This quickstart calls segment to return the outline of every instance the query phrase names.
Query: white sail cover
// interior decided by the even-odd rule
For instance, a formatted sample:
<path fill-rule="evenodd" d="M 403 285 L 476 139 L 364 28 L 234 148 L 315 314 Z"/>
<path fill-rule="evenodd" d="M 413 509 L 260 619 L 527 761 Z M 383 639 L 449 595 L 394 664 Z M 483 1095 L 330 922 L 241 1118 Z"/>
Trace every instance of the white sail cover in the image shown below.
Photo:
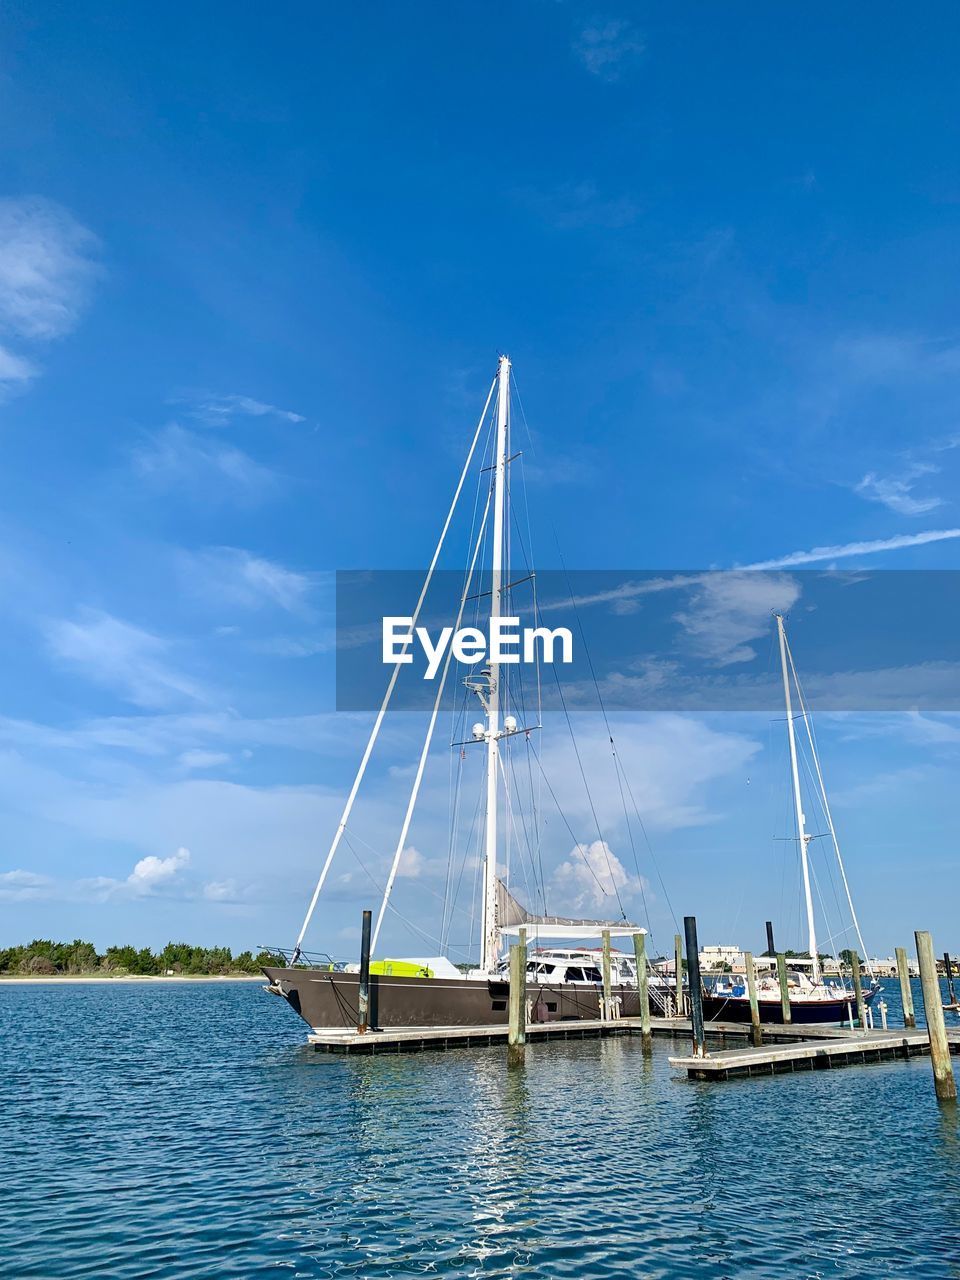
<path fill-rule="evenodd" d="M 647 932 L 643 927 L 624 921 L 610 921 L 568 918 L 535 914 L 528 911 L 512 896 L 502 881 L 497 879 L 497 914 L 499 931 L 512 935 L 524 930 L 529 935 L 551 938 L 590 939 L 597 938 L 606 930 L 611 936 L 624 937 Z"/>

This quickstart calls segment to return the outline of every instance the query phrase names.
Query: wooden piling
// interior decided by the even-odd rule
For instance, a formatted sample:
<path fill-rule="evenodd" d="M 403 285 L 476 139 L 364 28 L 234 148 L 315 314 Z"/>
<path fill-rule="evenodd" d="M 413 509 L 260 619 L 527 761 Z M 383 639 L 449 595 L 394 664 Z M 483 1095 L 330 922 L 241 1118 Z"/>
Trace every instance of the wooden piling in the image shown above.
<path fill-rule="evenodd" d="M 753 1045 L 759 1047 L 762 1043 L 762 1037 L 756 981 L 756 974 L 754 958 L 750 951 L 744 953 L 747 989 L 750 1006 L 751 1022 L 751 1038 Z"/>
<path fill-rule="evenodd" d="M 510 946 L 509 959 L 510 977 L 508 1007 L 508 1049 L 507 1056 L 508 1066 L 522 1066 L 525 1061 L 526 1023 L 526 974 L 527 948 L 522 934 L 521 941 Z"/>
<path fill-rule="evenodd" d="M 941 992 L 931 934 L 926 931 L 916 931 L 915 936 L 925 1014 L 929 1037 L 931 1061 L 933 1069 L 936 1095 L 939 1101 L 957 1100 L 957 1088 L 953 1072 L 945 1024 Z"/>
<path fill-rule="evenodd" d="M 611 936 L 609 930 L 602 930 L 602 993 L 603 1003 L 601 1013 L 601 1018 L 608 1021 L 611 1017 L 612 1011 L 611 966 Z"/>
<path fill-rule="evenodd" d="M 678 1017 L 682 1017 L 684 1013 L 683 984 L 683 961 L 682 938 L 680 934 L 676 934 L 674 939 L 675 959 L 675 1012 Z"/>
<path fill-rule="evenodd" d="M 684 918 L 687 959 L 688 989 L 693 1039 L 693 1057 L 705 1057 L 705 1044 L 701 982 L 696 917 L 689 916 Z"/>
<path fill-rule="evenodd" d="M 916 1028 L 916 1022 L 906 949 L 898 946 L 895 950 L 902 1004 L 904 1028 Z"/>
<path fill-rule="evenodd" d="M 649 1056 L 652 1052 L 652 1036 L 650 1016 L 649 989 L 649 979 L 645 947 L 645 933 L 633 934 L 633 940 L 636 964 L 641 1025 L 641 1045 L 643 1054 Z"/>
<path fill-rule="evenodd" d="M 861 1030 L 866 1030 L 866 1013 L 862 987 L 860 959 L 857 952 L 851 951 L 851 971 L 857 1014 L 858 1024 Z"/>
<path fill-rule="evenodd" d="M 368 1031 L 369 1019 L 370 952 L 371 948 L 371 922 L 372 914 L 370 910 L 363 910 L 362 915 L 361 946 L 358 992 L 358 1019 L 357 1030 L 358 1034 L 364 1034 Z"/>
<path fill-rule="evenodd" d="M 789 996 L 789 990 L 786 965 L 786 959 L 784 953 L 777 953 L 776 958 L 781 1000 L 783 1024 L 792 1024 L 792 1017 Z"/>

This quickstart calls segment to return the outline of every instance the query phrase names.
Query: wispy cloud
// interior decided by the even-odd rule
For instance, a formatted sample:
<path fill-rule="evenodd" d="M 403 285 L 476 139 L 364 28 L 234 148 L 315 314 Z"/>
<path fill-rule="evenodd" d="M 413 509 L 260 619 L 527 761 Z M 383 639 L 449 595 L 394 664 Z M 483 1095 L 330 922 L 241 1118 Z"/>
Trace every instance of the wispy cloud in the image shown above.
<path fill-rule="evenodd" d="M 10 384 L 20 382 L 27 382 L 37 375 L 38 369 L 33 363 L 0 345 L 0 384 Z"/>
<path fill-rule="evenodd" d="M 179 762 L 184 768 L 194 770 L 203 770 L 217 767 L 230 762 L 231 758 L 229 753 L 199 749 L 192 749 L 182 752 L 179 758 Z"/>
<path fill-rule="evenodd" d="M 762 570 L 786 568 L 896 550 L 952 539 L 960 538 L 960 529 L 932 530 L 916 534 L 895 536 L 890 538 L 816 547 L 807 551 L 797 551 L 769 560 L 755 563 L 742 567 L 751 570 Z"/>
<path fill-rule="evenodd" d="M 46 342 L 64 336 L 74 328 L 85 305 L 96 273 L 97 238 L 57 203 L 37 197 L 0 199 L 0 330 L 24 343 Z M 39 371 L 30 359 L 4 346 L 0 348 L 0 384 L 26 383 Z"/>
<path fill-rule="evenodd" d="M 277 477 L 275 472 L 259 463 L 241 449 L 207 438 L 173 423 L 152 434 L 133 452 L 133 463 L 136 474 L 152 485 L 162 490 L 188 492 L 208 498 L 228 493 L 248 501 L 259 500 L 276 487 Z"/>
<path fill-rule="evenodd" d="M 191 414 L 209 425 L 224 426 L 235 416 L 271 417 L 294 423 L 304 423 L 306 419 L 304 415 L 240 394 L 219 394 L 199 392 L 193 395 L 182 397 L 182 401 L 190 405 Z"/>
<path fill-rule="evenodd" d="M 585 26 L 579 33 L 573 44 L 574 52 L 588 72 L 604 80 L 612 82 L 618 80 L 628 66 L 635 62 L 645 50 L 645 43 L 637 30 L 627 20 L 597 18 Z"/>
<path fill-rule="evenodd" d="M 766 574 L 746 571 L 710 574 L 699 579 L 688 608 L 674 615 L 684 630 L 695 652 L 715 665 L 723 666 L 752 661 L 757 654 L 750 642 L 769 634 L 771 613 L 775 610 L 787 611 L 801 596 L 801 586 L 795 579 L 785 574 Z"/>
<path fill-rule="evenodd" d="M 51 201 L 32 197 L 21 199 L 0 199 L 0 325 L 23 338 L 46 340 L 62 336 L 74 328 L 86 299 L 95 268 L 92 256 L 97 247 L 97 238 L 60 206 Z"/>
<path fill-rule="evenodd" d="M 180 572 L 190 588 L 209 600 L 246 609 L 256 609 L 270 604 L 292 613 L 302 609 L 313 584 L 311 576 L 239 548 L 217 547 L 195 552 L 179 552 Z"/>
<path fill-rule="evenodd" d="M 0 873 L 0 901 L 28 901 L 47 897 L 54 883 L 50 877 L 21 869 Z"/>
<path fill-rule="evenodd" d="M 207 702 L 209 696 L 200 684 L 176 669 L 166 658 L 170 647 L 166 640 L 102 611 L 83 610 L 78 620 L 53 620 L 46 628 L 47 646 L 55 658 L 76 667 L 94 682 L 115 690 L 134 704 L 149 708 L 170 706 L 182 702 Z"/>
<path fill-rule="evenodd" d="M 942 505 L 942 499 L 934 495 L 922 498 L 913 496 L 913 490 L 918 480 L 925 476 L 938 473 L 940 468 L 928 463 L 914 463 L 906 467 L 899 475 L 883 477 L 872 471 L 867 473 L 854 487 L 854 491 L 868 500 L 878 502 L 900 515 L 914 516 L 926 513 Z"/>

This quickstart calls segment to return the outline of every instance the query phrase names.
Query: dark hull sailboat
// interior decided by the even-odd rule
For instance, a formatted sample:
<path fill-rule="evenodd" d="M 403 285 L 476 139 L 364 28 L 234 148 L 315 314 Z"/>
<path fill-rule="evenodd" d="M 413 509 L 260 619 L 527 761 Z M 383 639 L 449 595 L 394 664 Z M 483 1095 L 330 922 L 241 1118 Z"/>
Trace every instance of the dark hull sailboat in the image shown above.
<path fill-rule="evenodd" d="M 479 964 L 468 976 L 461 976 L 445 956 L 438 954 L 419 964 L 402 960 L 373 962 L 378 966 L 397 963 L 425 973 L 371 972 L 366 1017 L 361 1017 L 359 973 L 340 968 L 301 965 L 305 935 L 351 814 L 402 667 L 413 659 L 404 651 L 397 658 L 288 965 L 264 968 L 271 993 L 282 996 L 310 1027 L 317 1030 L 356 1029 L 361 1022 L 375 1028 L 480 1027 L 507 1023 L 509 985 L 501 968 L 502 934 L 527 931 L 531 939 L 622 937 L 646 932 L 626 921 L 584 921 L 527 913 L 497 880 L 498 853 L 503 855 L 504 837 L 498 830 L 501 807 L 513 815 L 515 802 L 500 795 L 503 760 L 514 740 L 527 740 L 541 725 L 525 719 L 525 708 L 514 704 L 512 686 L 501 680 L 499 648 L 492 645 L 479 669 L 468 659 L 469 676 L 462 682 L 480 703 L 484 719 L 472 727 L 469 739 L 453 744 L 463 752 L 473 744 L 485 757 L 482 852 L 480 881 Z M 499 623 L 513 621 L 503 607 L 510 602 L 508 468 L 514 457 L 510 450 L 510 360 L 503 356 L 492 385 L 418 601 L 408 622 L 413 633 L 495 394 L 495 432 L 491 437 L 492 480 L 483 480 L 488 496 L 471 533 L 472 555 L 463 585 L 453 632 L 458 633 L 471 592 L 474 572 L 485 548 L 490 558 L 489 616 L 491 636 Z M 541 967 L 532 957 L 527 969 L 530 1016 L 533 1022 L 596 1019 L 601 1015 L 601 989 L 581 973 L 582 982 Z M 367 954 L 376 957 L 380 931 L 405 849 L 455 645 L 447 650 L 418 764 Z M 638 996 L 634 986 L 613 988 L 621 1017 L 638 1015 Z M 492 534 L 487 535 L 488 514 L 492 519 Z M 512 706 L 522 718 L 508 713 Z"/>
<path fill-rule="evenodd" d="M 801 1001 L 790 1001 L 791 1025 L 837 1025 L 847 1022 L 851 1016 L 851 1006 L 855 1017 L 855 1002 L 852 993 L 849 998 L 825 999 L 813 999 Z M 703 1014 L 705 1022 L 724 1022 L 749 1023 L 751 1019 L 749 999 L 743 996 L 717 995 L 705 995 L 703 999 Z M 758 1005 L 761 1025 L 784 1025 L 782 1004 L 779 999 L 758 999 Z M 864 993 L 864 1001 L 869 1006 L 879 989 L 875 987 Z"/>
<path fill-rule="evenodd" d="M 481 980 L 434 977 L 402 977 L 371 974 L 368 1021 L 373 1029 L 433 1027 L 478 1027 L 507 1025 L 509 983 L 496 975 Z M 272 992 L 282 996 L 314 1031 L 355 1030 L 361 1019 L 359 1005 L 359 973 L 317 970 L 311 968 L 264 968 Z M 569 984 L 549 986 L 527 985 L 532 1022 L 574 1021 L 599 1018 L 602 990 L 590 984 Z M 621 1017 L 639 1017 L 639 998 L 635 987 L 612 986 L 611 995 L 620 999 L 619 1009 Z"/>

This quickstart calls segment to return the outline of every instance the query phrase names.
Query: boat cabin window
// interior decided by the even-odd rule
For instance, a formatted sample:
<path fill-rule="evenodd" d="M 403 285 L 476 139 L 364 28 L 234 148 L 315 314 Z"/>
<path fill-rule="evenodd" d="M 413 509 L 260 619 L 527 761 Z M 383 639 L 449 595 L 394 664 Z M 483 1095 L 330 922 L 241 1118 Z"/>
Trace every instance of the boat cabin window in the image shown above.
<path fill-rule="evenodd" d="M 602 979 L 599 969 L 592 967 L 568 967 L 566 974 L 566 982 L 581 982 L 600 983 Z"/>

